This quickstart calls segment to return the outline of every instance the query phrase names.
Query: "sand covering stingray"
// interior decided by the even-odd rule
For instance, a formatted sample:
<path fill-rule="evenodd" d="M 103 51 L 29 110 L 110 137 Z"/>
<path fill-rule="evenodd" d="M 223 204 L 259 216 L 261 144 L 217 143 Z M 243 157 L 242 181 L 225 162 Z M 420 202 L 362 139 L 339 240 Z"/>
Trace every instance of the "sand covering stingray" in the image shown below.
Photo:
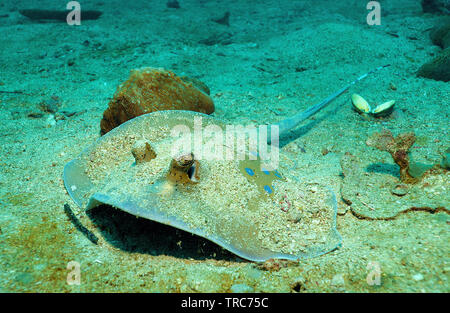
<path fill-rule="evenodd" d="M 182 124 L 194 130 L 194 118 L 201 118 L 203 130 L 207 125 L 216 125 L 225 130 L 224 123 L 205 114 L 187 111 L 159 111 L 140 116 L 121 125 L 99 139 L 64 167 L 64 183 L 72 199 L 81 207 L 89 209 L 103 203 L 108 204 L 134 215 L 166 224 L 201 236 L 244 258 L 255 261 L 262 261 L 272 258 L 299 259 L 317 256 L 335 249 L 341 244 L 341 238 L 336 229 L 336 212 L 337 206 L 335 196 L 331 190 L 315 183 L 299 182 L 287 168 L 290 161 L 280 150 L 280 168 L 270 171 L 262 167 L 260 160 L 212 160 L 199 158 L 199 181 L 192 184 L 177 184 L 168 179 L 169 168 L 173 159 L 172 149 L 177 139 L 171 132 L 175 126 Z M 136 163 L 131 151 L 134 144 L 143 140 L 150 142 L 156 157 L 147 162 Z M 201 147 L 206 147 L 214 134 L 203 132 Z M 233 149 L 224 144 L 225 149 Z"/>

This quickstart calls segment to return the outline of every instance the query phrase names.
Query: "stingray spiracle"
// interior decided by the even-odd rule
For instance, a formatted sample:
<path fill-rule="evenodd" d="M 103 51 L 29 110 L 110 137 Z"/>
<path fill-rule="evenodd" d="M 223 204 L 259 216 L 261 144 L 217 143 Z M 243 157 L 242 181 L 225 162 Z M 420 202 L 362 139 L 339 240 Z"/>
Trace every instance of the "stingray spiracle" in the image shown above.
<path fill-rule="evenodd" d="M 199 171 L 200 163 L 195 158 L 193 152 L 184 154 L 172 159 L 167 177 L 168 179 L 174 183 L 182 184 L 197 183 L 199 182 Z"/>

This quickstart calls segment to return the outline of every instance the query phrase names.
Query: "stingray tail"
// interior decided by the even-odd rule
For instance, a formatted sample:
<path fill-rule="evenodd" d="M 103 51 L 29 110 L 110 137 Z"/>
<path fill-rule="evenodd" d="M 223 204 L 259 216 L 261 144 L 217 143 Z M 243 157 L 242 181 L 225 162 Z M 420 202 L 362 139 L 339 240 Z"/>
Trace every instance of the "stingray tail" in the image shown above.
<path fill-rule="evenodd" d="M 301 122 L 310 117 L 325 107 L 334 100 L 349 89 L 352 86 L 365 78 L 370 75 L 386 67 L 391 66 L 388 64 L 376 68 L 362 75 L 341 89 L 324 99 L 320 102 L 310 107 L 304 111 L 297 114 L 289 118 L 283 120 L 276 124 L 279 128 L 279 135 L 280 137 L 284 135 L 291 130 L 297 127 Z M 270 140 L 271 136 L 268 136 L 268 140 Z"/>

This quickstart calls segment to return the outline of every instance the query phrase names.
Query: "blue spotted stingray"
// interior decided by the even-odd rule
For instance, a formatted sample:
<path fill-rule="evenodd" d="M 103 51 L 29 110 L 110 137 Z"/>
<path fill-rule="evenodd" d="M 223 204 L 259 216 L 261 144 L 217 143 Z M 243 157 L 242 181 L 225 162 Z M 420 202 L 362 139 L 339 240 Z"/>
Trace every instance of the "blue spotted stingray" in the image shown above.
<path fill-rule="evenodd" d="M 193 127 L 195 117 L 202 117 L 205 125 L 225 125 L 220 120 L 200 113 L 188 111 L 159 111 L 140 116 L 128 121 L 101 137 L 65 166 L 63 176 L 65 186 L 73 201 L 82 208 L 91 209 L 101 204 L 108 204 L 131 214 L 175 227 L 206 238 L 241 257 L 253 261 L 263 261 L 273 258 L 296 260 L 318 256 L 336 249 L 341 244 L 341 238 L 336 228 L 336 215 L 337 205 L 335 196 L 331 191 L 327 193 L 326 205 L 320 213 L 327 223 L 317 224 L 323 236 L 320 240 L 307 242 L 296 251 L 288 253 L 269 244 L 271 239 L 260 235 L 265 231 L 263 221 L 248 218 L 245 211 L 234 211 L 211 204 L 220 202 L 234 204 L 229 200 L 243 201 L 248 204 L 242 210 L 260 207 L 274 202 L 273 209 L 275 214 L 281 214 L 273 198 L 281 198 L 276 187 L 291 191 L 296 188 L 294 179 L 286 179 L 281 169 L 266 169 L 260 159 L 231 162 L 212 160 L 201 160 L 195 170 L 200 169 L 200 180 L 187 185 L 177 184 L 169 179 L 167 172 L 175 173 L 173 177 L 177 178 L 177 171 L 170 172 L 170 168 L 179 170 L 180 178 L 185 174 L 188 179 L 192 178 L 191 170 L 184 171 L 185 166 L 195 164 L 188 159 L 176 159 L 164 152 L 167 146 L 175 142 L 169 130 L 178 125 Z M 307 110 L 275 124 L 279 127 L 281 137 L 297 126 L 303 121 L 323 108 L 356 83 L 381 67 L 362 76 Z M 156 157 L 149 161 L 163 166 L 151 168 L 146 163 L 140 164 L 133 158 L 132 147 L 138 139 L 145 139 L 153 146 Z M 250 196 L 239 175 L 243 176 L 262 196 Z M 215 186 L 219 180 L 225 185 L 218 186 L 215 194 L 203 194 L 207 187 Z M 241 181 L 240 185 L 230 185 L 231 180 Z M 296 238 L 294 234 L 287 232 L 288 237 Z M 183 209 L 177 212 L 174 204 Z M 222 165 L 222 170 L 217 172 L 218 165 Z M 310 236 L 311 232 L 305 232 L 304 237 Z M 234 175 L 228 181 L 226 175 Z M 228 191 L 225 198 L 223 190 Z M 280 230 L 284 229 L 280 223 Z"/>

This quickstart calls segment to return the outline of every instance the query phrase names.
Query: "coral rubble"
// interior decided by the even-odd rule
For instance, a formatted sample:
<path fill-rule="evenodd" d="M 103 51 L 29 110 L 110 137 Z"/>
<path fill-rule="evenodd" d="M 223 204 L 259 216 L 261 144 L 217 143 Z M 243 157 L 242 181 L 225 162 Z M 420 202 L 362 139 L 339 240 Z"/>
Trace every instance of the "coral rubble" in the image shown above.
<path fill-rule="evenodd" d="M 409 172 L 410 164 L 410 158 L 408 152 L 409 148 L 415 143 L 416 138 L 413 132 L 403 133 L 395 137 L 393 137 L 392 133 L 388 130 L 384 130 L 379 133 L 375 133 L 367 139 L 366 144 L 370 146 L 374 147 L 382 151 L 386 151 L 390 153 L 395 162 L 400 168 L 400 178 L 402 182 L 409 183 L 414 183 L 417 179 L 412 176 Z"/>

